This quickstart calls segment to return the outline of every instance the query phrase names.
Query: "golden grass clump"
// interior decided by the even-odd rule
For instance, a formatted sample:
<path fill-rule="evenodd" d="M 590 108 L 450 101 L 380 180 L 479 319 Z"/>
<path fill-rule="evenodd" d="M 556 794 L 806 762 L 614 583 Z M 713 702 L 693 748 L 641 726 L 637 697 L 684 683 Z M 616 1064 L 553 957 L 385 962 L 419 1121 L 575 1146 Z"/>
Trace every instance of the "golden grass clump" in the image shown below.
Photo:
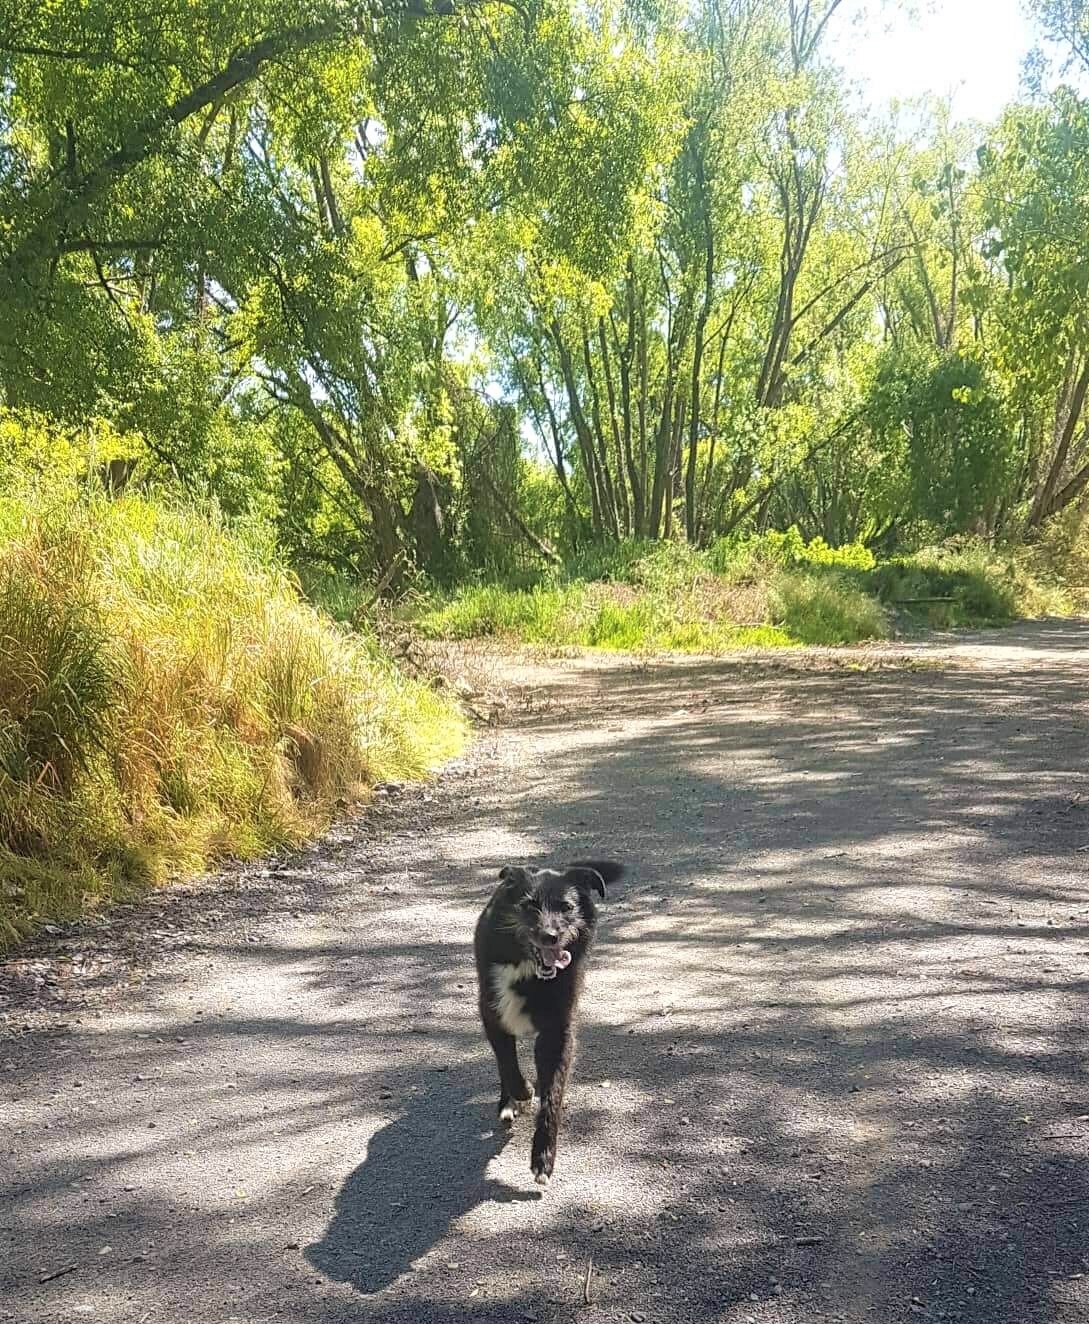
<path fill-rule="evenodd" d="M 65 494 L 42 514 L 26 496 L 0 502 L 0 946 L 12 943 L 49 918 L 72 918 L 100 899 L 130 895 L 152 883 L 196 871 L 226 856 L 245 857 L 305 839 L 325 826 L 334 812 L 380 779 L 420 777 L 462 747 L 466 726 L 450 700 L 398 671 L 371 640 L 345 631 L 301 599 L 289 575 L 211 518 L 137 498 L 80 500 Z"/>

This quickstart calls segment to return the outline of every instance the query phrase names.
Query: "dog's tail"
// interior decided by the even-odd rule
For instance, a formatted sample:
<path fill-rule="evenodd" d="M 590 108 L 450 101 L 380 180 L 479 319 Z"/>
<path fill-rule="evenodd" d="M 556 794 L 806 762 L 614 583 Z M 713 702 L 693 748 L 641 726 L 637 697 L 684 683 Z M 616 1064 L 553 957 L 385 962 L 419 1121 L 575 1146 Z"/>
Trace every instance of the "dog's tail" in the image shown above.
<path fill-rule="evenodd" d="M 608 860 L 584 860 L 571 861 L 570 868 L 586 868 L 591 869 L 598 873 L 607 885 L 611 885 L 622 880 L 628 872 L 627 866 L 620 862 Z"/>

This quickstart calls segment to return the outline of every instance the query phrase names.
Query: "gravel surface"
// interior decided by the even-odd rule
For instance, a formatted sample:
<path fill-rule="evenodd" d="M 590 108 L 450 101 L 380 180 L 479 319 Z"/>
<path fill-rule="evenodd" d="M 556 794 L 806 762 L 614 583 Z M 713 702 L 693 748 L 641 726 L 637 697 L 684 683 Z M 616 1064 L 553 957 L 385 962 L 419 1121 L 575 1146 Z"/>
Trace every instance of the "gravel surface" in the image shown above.
<path fill-rule="evenodd" d="M 468 756 L 427 787 L 394 788 L 313 850 L 186 888 L 46 936 L 0 966 L 0 1157 L 0 1320 L 169 1322 L 289 1320 L 432 1324 L 456 1320 L 658 1324 L 934 1320 L 1072 1324 L 1089 1316 L 1089 1120 L 1086 1025 L 1089 985 L 1089 776 L 1087 765 L 1089 622 L 1047 622 L 982 636 L 830 658 L 810 653 L 768 664 L 725 660 L 528 659 L 501 663 L 511 701 Z M 506 1142 L 494 1127 L 493 1061 L 476 1023 L 470 941 L 473 921 L 503 862 L 603 853 L 629 859 L 635 873 L 606 903 L 583 1009 L 582 1043 L 553 1185 L 542 1197 L 529 1175 L 529 1119 Z"/>

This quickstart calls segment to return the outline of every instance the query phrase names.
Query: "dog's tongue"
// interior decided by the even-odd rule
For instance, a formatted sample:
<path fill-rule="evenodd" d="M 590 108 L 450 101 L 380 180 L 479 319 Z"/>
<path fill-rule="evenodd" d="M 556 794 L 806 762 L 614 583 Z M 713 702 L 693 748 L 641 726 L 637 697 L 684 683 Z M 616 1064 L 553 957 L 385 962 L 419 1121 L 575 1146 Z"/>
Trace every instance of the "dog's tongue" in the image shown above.
<path fill-rule="evenodd" d="M 570 964 L 572 957 L 570 950 L 559 947 L 540 949 L 541 960 L 546 969 L 564 969 Z"/>

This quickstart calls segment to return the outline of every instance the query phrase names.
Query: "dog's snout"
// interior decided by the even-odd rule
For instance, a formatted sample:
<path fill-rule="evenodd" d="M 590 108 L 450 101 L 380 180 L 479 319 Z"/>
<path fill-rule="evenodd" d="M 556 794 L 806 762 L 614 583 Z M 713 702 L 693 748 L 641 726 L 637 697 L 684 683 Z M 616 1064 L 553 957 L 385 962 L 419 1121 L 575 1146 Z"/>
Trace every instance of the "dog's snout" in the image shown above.
<path fill-rule="evenodd" d="M 559 937 L 559 927 L 553 924 L 542 923 L 539 927 L 539 934 L 541 939 L 550 943 L 557 941 Z"/>

